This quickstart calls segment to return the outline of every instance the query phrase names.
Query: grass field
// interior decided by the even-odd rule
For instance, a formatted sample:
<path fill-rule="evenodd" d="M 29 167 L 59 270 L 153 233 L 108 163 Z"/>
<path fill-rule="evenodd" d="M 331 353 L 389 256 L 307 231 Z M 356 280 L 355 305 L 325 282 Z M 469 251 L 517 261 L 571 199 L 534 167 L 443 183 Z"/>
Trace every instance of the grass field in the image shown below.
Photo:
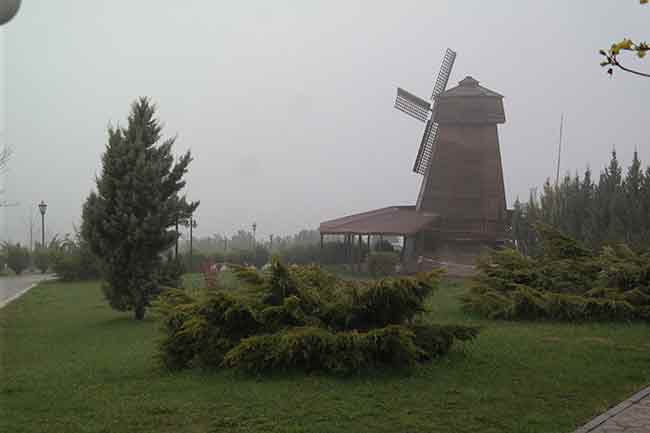
<path fill-rule="evenodd" d="M 448 283 L 431 298 L 428 320 L 482 324 L 486 328 L 475 343 L 454 349 L 450 356 L 415 370 L 392 372 L 370 372 L 349 378 L 296 374 L 279 374 L 272 377 L 251 377 L 231 372 L 189 371 L 173 375 L 157 369 L 154 359 L 158 325 L 150 314 L 144 322 L 134 322 L 131 314 L 112 311 L 104 302 L 97 283 L 45 283 L 0 311 L 0 432 L 113 432 L 393 432 L 567 432 L 650 382 L 650 325 L 604 324 L 581 325 L 490 322 L 472 319 L 461 312 L 456 298 L 464 289 L 459 283 Z"/>

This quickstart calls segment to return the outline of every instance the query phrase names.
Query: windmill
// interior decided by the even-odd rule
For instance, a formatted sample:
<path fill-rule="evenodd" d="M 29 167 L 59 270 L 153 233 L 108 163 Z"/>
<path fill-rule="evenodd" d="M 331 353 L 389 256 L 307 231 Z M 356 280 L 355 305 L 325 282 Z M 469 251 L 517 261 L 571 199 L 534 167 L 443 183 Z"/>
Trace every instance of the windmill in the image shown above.
<path fill-rule="evenodd" d="M 356 238 L 361 246 L 363 236 L 402 235 L 403 249 L 402 259 L 408 262 L 419 255 L 443 262 L 471 264 L 485 248 L 493 248 L 507 241 L 507 211 L 498 132 L 498 125 L 506 122 L 502 95 L 480 85 L 479 81 L 468 75 L 459 81 L 457 86 L 446 89 L 457 53 L 447 48 L 430 99 L 423 99 L 399 87 L 394 107 L 425 124 L 412 172 L 423 175 L 417 200 L 414 206 L 390 206 L 322 222 L 319 228 L 321 234 L 343 236 L 349 252 Z"/>
<path fill-rule="evenodd" d="M 399 87 L 397 90 L 397 96 L 395 102 L 395 108 L 420 121 L 426 123 L 416 158 L 412 171 L 424 176 L 435 151 L 438 133 L 438 123 L 434 121 L 433 114 L 434 103 L 437 96 L 444 92 L 447 86 L 456 56 L 456 52 L 450 49 L 447 49 L 430 98 L 428 101 L 417 96 Z"/>
<path fill-rule="evenodd" d="M 440 216 L 437 225 L 437 237 L 472 239 L 483 238 L 498 240 L 503 230 L 506 211 L 505 194 L 497 129 L 497 125 L 506 122 L 501 95 L 480 85 L 478 81 L 467 75 L 456 87 L 446 89 L 456 57 L 455 51 L 447 48 L 430 100 L 425 100 L 401 88 L 397 89 L 395 108 L 426 124 L 412 171 L 423 176 L 415 208 L 419 212 L 433 212 Z"/>

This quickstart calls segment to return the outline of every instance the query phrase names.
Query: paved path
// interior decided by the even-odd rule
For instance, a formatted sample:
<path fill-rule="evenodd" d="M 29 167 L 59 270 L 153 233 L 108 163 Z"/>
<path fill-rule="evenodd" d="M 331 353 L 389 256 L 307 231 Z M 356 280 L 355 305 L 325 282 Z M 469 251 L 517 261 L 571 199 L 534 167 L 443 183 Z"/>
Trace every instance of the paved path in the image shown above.
<path fill-rule="evenodd" d="M 573 433 L 650 433 L 650 387 L 648 387 L 596 418 L 584 426 Z"/>
<path fill-rule="evenodd" d="M 24 275 L 12 277 L 0 277 L 0 308 L 4 307 L 8 303 L 19 297 L 36 284 L 41 281 L 51 278 L 51 275 L 33 274 L 29 275 Z"/>

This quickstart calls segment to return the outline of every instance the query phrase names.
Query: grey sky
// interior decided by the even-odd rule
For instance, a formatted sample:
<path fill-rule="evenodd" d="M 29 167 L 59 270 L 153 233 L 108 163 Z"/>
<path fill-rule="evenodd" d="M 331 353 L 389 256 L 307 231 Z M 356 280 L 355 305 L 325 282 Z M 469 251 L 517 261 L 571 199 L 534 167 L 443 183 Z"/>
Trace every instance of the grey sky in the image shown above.
<path fill-rule="evenodd" d="M 257 221 L 259 235 L 292 233 L 302 228 L 316 228 L 319 221 L 386 205 L 415 203 L 421 177 L 411 172 L 422 125 L 393 108 L 396 85 L 427 97 L 446 46 L 459 52 L 450 85 L 471 74 L 485 86 L 504 95 L 507 123 L 500 127 L 501 149 L 509 204 L 554 173 L 560 113 L 566 116 L 562 171 L 583 171 L 588 164 L 597 171 L 606 164 L 613 144 L 626 166 L 636 146 L 645 162 L 650 162 L 649 109 L 650 81 L 618 73 L 610 80 L 599 66 L 597 50 L 622 37 L 650 39 L 650 9 L 633 0 L 527 1 L 308 1 L 236 2 L 150 0 L 25 0 L 17 17 L 0 31 L 4 51 L 6 138 L 16 151 L 7 177 L 5 199 L 21 201 L 21 206 L 7 211 L 11 239 L 26 240 L 28 208 L 44 198 L 50 205 L 47 216 L 49 232 L 70 233 L 98 170 L 108 122 L 124 123 L 131 102 L 139 95 L 150 95 L 159 105 L 166 135 L 178 134 L 177 153 L 190 147 L 195 158 L 188 177 L 188 197 L 200 200 L 197 234 L 230 233 Z M 650 62 L 631 59 L 629 64 L 650 69 Z"/>

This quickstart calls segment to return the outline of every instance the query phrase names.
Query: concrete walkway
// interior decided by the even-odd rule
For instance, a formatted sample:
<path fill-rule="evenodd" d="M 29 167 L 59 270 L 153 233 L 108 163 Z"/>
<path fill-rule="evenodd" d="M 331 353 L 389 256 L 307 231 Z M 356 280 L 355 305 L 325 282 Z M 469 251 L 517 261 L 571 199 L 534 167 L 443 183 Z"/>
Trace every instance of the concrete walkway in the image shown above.
<path fill-rule="evenodd" d="M 25 275 L 10 277 L 0 277 L 0 308 L 1 308 L 21 296 L 34 286 L 40 282 L 46 280 L 53 278 L 53 275 L 33 274 Z"/>
<path fill-rule="evenodd" d="M 608 411 L 597 417 L 584 426 L 575 431 L 574 433 L 650 433 L 650 387 L 647 387 Z"/>

